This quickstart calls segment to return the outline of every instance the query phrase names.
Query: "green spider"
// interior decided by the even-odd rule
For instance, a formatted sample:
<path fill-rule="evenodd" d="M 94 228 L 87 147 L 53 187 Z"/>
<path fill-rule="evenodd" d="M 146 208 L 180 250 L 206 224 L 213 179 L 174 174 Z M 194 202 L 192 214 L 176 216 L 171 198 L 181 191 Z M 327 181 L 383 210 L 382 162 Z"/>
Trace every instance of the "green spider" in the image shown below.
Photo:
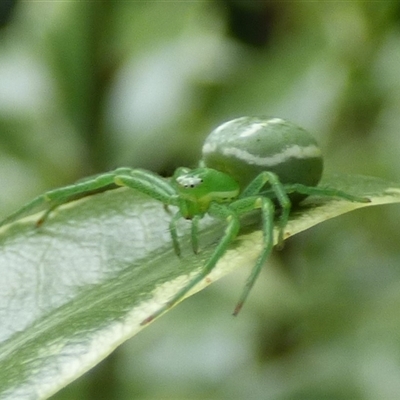
<path fill-rule="evenodd" d="M 279 210 L 278 227 L 278 244 L 282 244 L 285 226 L 287 224 L 291 207 L 309 195 L 332 196 L 358 202 L 368 202 L 369 199 L 356 196 L 334 189 L 316 186 L 320 180 L 323 168 L 323 161 L 320 149 L 315 140 L 307 131 L 287 121 L 277 118 L 242 117 L 227 122 L 216 128 L 206 139 L 203 146 L 201 164 L 197 169 L 177 168 L 171 180 L 164 179 L 148 171 L 138 169 L 120 168 L 110 172 L 85 179 L 69 186 L 49 191 L 38 197 L 2 221 L 0 226 L 13 221 L 30 210 L 45 203 L 49 203 L 49 207 L 36 224 L 41 225 L 55 208 L 62 204 L 88 195 L 120 186 L 124 186 L 135 189 L 168 206 L 175 206 L 177 210 L 170 222 L 170 230 L 173 246 L 177 255 L 181 255 L 177 231 L 177 221 L 182 218 L 192 221 L 191 236 L 193 251 L 198 253 L 198 227 L 200 219 L 206 214 L 226 222 L 225 232 L 211 256 L 200 273 L 191 280 L 157 311 L 144 320 L 142 324 L 148 323 L 181 300 L 191 289 L 211 272 L 240 230 L 240 218 L 244 215 L 258 209 L 261 215 L 264 246 L 253 268 L 233 313 L 237 316 L 273 247 L 273 230 L 276 211 Z"/>

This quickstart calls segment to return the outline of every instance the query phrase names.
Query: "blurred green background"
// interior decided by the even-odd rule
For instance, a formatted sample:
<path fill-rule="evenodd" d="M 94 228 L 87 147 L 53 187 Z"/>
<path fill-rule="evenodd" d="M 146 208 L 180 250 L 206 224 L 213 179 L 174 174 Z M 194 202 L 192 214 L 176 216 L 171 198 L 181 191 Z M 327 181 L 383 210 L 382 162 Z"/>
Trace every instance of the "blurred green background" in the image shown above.
<path fill-rule="evenodd" d="M 327 171 L 378 176 L 400 182 L 400 6 L 398 1 L 372 2 L 169 1 L 38 2 L 3 0 L 0 6 L 0 213 L 3 217 L 42 191 L 67 184 L 90 174 L 122 166 L 143 167 L 168 177 L 177 166 L 196 166 L 203 139 L 215 126 L 234 117 L 257 114 L 286 118 L 313 132 L 324 150 Z M 361 210 L 330 221 L 288 240 L 283 251 L 274 253 L 238 319 L 230 316 L 251 265 L 247 266 L 188 300 L 130 340 L 90 372 L 52 397 L 57 400 L 82 399 L 233 399 L 400 399 L 400 206 L 392 205 Z"/>

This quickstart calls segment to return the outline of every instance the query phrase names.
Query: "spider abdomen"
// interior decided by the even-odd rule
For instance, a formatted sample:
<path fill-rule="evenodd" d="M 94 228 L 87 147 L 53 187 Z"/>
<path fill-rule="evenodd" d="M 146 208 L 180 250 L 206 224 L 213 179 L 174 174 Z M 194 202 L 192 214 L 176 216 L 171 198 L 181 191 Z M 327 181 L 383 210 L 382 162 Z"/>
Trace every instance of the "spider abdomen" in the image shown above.
<path fill-rule="evenodd" d="M 260 172 L 267 171 L 275 173 L 283 184 L 296 183 L 308 186 L 316 186 L 321 179 L 323 168 L 323 163 L 321 151 L 317 143 L 310 133 L 290 122 L 277 118 L 268 119 L 257 117 L 241 117 L 223 124 L 210 133 L 204 143 L 202 150 L 202 162 L 204 166 L 222 171 L 230 175 L 238 182 L 242 189 L 248 185 Z"/>

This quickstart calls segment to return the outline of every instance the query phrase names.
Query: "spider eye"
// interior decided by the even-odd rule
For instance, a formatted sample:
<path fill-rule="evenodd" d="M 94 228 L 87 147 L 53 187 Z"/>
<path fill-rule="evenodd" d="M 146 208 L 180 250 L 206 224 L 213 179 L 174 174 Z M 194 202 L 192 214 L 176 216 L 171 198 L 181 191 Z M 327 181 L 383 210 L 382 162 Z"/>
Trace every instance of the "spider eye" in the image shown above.
<path fill-rule="evenodd" d="M 197 180 L 192 182 L 193 183 L 190 183 L 189 187 L 192 188 L 194 188 L 198 186 L 203 183 L 203 178 L 202 180 L 201 178 Z"/>
<path fill-rule="evenodd" d="M 203 184 L 203 179 L 193 176 L 181 176 L 176 179 L 176 182 L 181 186 L 186 189 L 190 188 L 194 188 L 198 187 L 202 182 Z"/>

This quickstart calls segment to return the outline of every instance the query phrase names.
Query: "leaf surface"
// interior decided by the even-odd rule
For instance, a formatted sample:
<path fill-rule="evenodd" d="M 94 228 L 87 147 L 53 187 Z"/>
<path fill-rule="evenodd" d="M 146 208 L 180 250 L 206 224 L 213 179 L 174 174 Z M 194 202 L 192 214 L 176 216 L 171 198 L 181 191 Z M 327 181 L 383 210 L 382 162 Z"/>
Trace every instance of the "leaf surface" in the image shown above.
<path fill-rule="evenodd" d="M 188 233 L 189 223 L 183 220 L 180 226 L 183 254 L 179 259 L 173 251 L 168 228 L 171 210 L 167 210 L 159 203 L 130 189 L 116 189 L 67 204 L 55 211 L 41 228 L 34 227 L 38 214 L 23 219 L 0 229 L 0 399 L 42 399 L 48 397 L 101 361 L 120 344 L 144 328 L 139 324 L 162 305 L 188 281 L 202 266 L 213 250 L 224 229 L 223 223 L 205 217 L 201 227 L 200 253 L 196 255 L 192 253 Z M 294 211 L 286 228 L 285 237 L 291 236 L 324 221 L 357 208 L 380 204 L 400 202 L 400 185 L 369 177 L 336 175 L 325 178 L 321 184 L 340 189 L 356 195 L 370 197 L 371 203 L 357 203 L 329 198 L 307 198 L 300 209 Z M 242 231 L 207 279 L 195 288 L 195 292 L 240 266 L 254 263 L 263 244 L 258 218 L 249 218 L 244 224 Z"/>

